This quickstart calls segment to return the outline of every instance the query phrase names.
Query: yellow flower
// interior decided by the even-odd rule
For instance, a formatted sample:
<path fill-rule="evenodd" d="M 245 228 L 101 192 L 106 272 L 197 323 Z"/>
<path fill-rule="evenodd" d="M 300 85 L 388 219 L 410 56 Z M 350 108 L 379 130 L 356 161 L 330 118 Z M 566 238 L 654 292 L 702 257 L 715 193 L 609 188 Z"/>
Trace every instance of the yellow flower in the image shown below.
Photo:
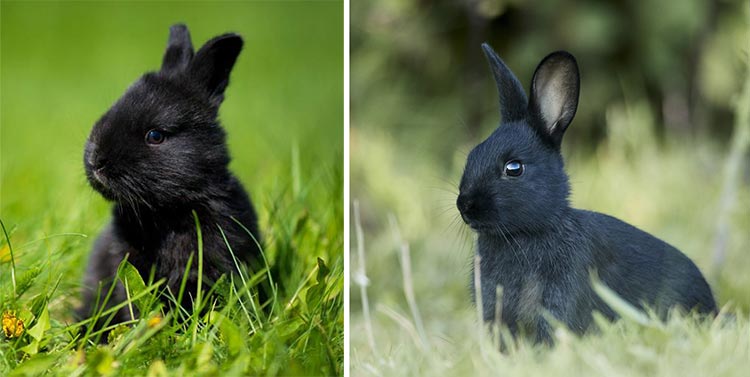
<path fill-rule="evenodd" d="M 0 262 L 7 262 L 11 260 L 10 255 L 10 250 L 8 245 L 7 244 L 0 248 Z"/>
<path fill-rule="evenodd" d="M 160 315 L 156 315 L 148 320 L 147 324 L 149 328 L 153 328 L 157 326 L 161 323 L 162 318 Z"/>
<path fill-rule="evenodd" d="M 24 325 L 22 320 L 18 319 L 13 311 L 5 311 L 2 316 L 2 329 L 4 334 L 6 338 L 20 337 L 24 331 Z"/>

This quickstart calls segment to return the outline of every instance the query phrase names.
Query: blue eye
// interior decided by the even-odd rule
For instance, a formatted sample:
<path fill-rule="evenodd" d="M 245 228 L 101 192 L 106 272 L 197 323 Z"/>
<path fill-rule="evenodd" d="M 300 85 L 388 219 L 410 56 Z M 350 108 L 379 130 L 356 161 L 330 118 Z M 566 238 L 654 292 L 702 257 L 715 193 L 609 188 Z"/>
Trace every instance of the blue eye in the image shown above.
<path fill-rule="evenodd" d="M 504 173 L 508 176 L 515 177 L 522 175 L 524 170 L 524 166 L 520 161 L 516 160 L 512 160 L 505 163 Z"/>
<path fill-rule="evenodd" d="M 160 144 L 166 139 L 165 135 L 161 132 L 157 130 L 151 130 L 147 132 L 146 137 L 146 142 L 149 144 Z"/>

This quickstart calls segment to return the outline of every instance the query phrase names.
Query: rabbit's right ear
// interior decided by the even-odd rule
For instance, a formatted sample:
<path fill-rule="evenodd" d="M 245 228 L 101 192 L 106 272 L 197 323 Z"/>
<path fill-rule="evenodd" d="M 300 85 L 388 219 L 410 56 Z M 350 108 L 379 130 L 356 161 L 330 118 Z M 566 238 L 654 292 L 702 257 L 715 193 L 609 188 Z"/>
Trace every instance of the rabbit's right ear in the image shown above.
<path fill-rule="evenodd" d="M 198 50 L 188 69 L 196 83 L 200 85 L 206 92 L 209 96 L 211 103 L 217 106 L 223 101 L 224 96 L 224 92 L 229 82 L 230 73 L 243 46 L 243 40 L 239 35 L 232 33 L 228 33 L 214 38 L 210 40 Z"/>
<path fill-rule="evenodd" d="M 174 24 L 170 29 L 168 44 L 164 54 L 161 71 L 166 73 L 170 73 L 182 71 L 186 68 L 192 59 L 194 53 L 188 28 L 183 24 Z"/>
<path fill-rule="evenodd" d="M 494 78 L 495 79 L 499 95 L 501 118 L 502 123 L 524 119 L 526 116 L 528 101 L 524 89 L 516 77 L 487 43 L 483 43 L 482 48 L 491 67 Z"/>
<path fill-rule="evenodd" d="M 544 58 L 537 68 L 532 80 L 531 95 L 529 106 L 529 113 L 535 121 L 534 123 L 553 145 L 559 149 L 562 140 L 562 136 L 572 120 L 576 112 L 579 98 L 580 81 L 578 67 L 575 59 L 570 53 L 559 51 L 551 54 Z"/>

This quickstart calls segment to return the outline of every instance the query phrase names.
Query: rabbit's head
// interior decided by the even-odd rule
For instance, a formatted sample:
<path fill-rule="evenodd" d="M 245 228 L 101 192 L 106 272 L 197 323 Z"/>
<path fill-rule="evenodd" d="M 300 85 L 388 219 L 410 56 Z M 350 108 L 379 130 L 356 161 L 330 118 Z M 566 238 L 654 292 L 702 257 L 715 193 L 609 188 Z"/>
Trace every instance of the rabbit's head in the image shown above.
<path fill-rule="evenodd" d="M 499 91 L 501 120 L 500 125 L 489 137 L 470 152 L 460 184 L 457 206 L 464 221 L 477 232 L 500 235 L 517 232 L 531 233 L 553 221 L 568 207 L 569 186 L 560 151 L 562 136 L 573 118 L 577 108 L 579 92 L 579 76 L 577 64 L 573 56 L 565 52 L 555 52 L 544 58 L 535 71 L 532 81 L 529 100 L 515 76 L 488 45 L 484 44 L 483 49 L 491 67 Z"/>
<path fill-rule="evenodd" d="M 217 115 L 231 71 L 243 45 L 241 37 L 235 34 L 225 34 L 211 39 L 194 54 L 188 29 L 183 25 L 173 25 L 171 29 L 160 71 L 146 73 L 128 89 L 125 93 L 94 125 L 85 147 L 84 162 L 87 177 L 91 185 L 107 199 L 118 202 L 156 207 L 201 201 L 221 191 L 219 186 L 227 180 L 229 156 L 225 142 L 225 133 L 218 123 Z"/>

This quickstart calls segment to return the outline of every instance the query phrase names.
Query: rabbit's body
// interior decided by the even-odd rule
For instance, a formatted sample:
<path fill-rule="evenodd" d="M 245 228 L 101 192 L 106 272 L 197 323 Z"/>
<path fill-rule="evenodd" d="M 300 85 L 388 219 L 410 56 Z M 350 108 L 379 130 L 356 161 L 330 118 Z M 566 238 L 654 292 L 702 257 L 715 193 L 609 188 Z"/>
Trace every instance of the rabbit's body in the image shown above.
<path fill-rule="evenodd" d="M 590 285 L 589 271 L 596 271 L 601 281 L 634 306 L 654 308 L 663 316 L 671 307 L 696 308 L 703 312 L 709 312 L 715 309 L 708 285 L 695 265 L 675 248 L 643 231 L 610 216 L 571 208 L 558 219 L 558 226 L 536 230 L 531 233 L 506 234 L 502 236 L 479 234 L 477 254 L 481 257 L 480 271 L 484 320 L 496 321 L 496 286 L 503 286 L 501 322 L 508 324 L 512 334 L 520 332 L 535 337 L 537 341 L 549 341 L 549 324 L 541 317 L 545 310 L 577 333 L 583 333 L 591 322 L 593 309 L 613 320 L 617 315 L 593 291 Z"/>
<path fill-rule="evenodd" d="M 591 324 L 593 310 L 612 318 L 617 314 L 595 294 L 590 283 L 590 273 L 595 272 L 603 283 L 636 307 L 650 307 L 663 316 L 672 308 L 710 313 L 717 310 L 710 288 L 696 266 L 678 250 L 653 236 L 615 218 L 603 214 L 570 208 L 568 199 L 569 185 L 560 150 L 562 135 L 575 114 L 578 97 L 578 69 L 573 57 L 563 52 L 553 53 L 542 61 L 534 74 L 530 100 L 515 77 L 489 46 L 484 45 L 498 85 L 503 123 L 489 138 L 477 146 L 469 155 L 461 182 L 457 205 L 464 221 L 478 233 L 477 252 L 480 258 L 480 276 L 483 317 L 489 322 L 499 319 L 515 334 L 525 334 L 540 342 L 551 342 L 550 326 L 543 314 L 548 313 L 577 333 L 583 333 Z M 502 287 L 502 306 L 496 309 L 497 287 Z"/>
<path fill-rule="evenodd" d="M 228 169 L 230 159 L 225 142 L 226 135 L 216 119 L 231 70 L 242 47 L 242 38 L 232 33 L 213 38 L 194 54 L 187 27 L 175 24 L 170 30 L 170 37 L 161 70 L 143 75 L 94 126 L 87 142 L 84 159 L 87 177 L 93 188 L 114 203 L 111 221 L 94 244 L 85 281 L 84 304 L 78 314 L 83 317 L 92 314 L 96 302 L 102 302 L 116 274 L 117 267 L 126 255 L 145 280 L 154 272 L 155 280 L 166 279 L 166 287 L 174 297 L 178 296 L 186 268 L 190 268 L 181 305 L 190 308 L 197 292 L 198 231 L 193 213 L 197 215 L 201 229 L 203 249 L 203 281 L 208 286 L 224 274 L 236 272 L 238 263 L 249 263 L 259 268 L 261 260 L 256 214 L 246 191 Z M 124 288 L 118 283 L 107 307 L 126 300 Z M 115 322 L 129 319 L 129 310 L 122 309 L 116 316 Z M 101 284 L 100 296 L 95 295 Z M 192 254 L 193 263 L 187 266 Z"/>
<path fill-rule="evenodd" d="M 196 212 L 201 224 L 201 237 L 204 251 L 203 270 L 204 284 L 209 286 L 223 275 L 236 270 L 236 265 L 227 247 L 228 243 L 239 263 L 259 262 L 257 253 L 258 247 L 248 233 L 257 234 L 255 214 L 246 193 L 237 180 L 232 178 L 227 186 L 233 195 L 214 199 L 206 203 L 197 203 L 179 208 L 167 208 L 156 210 L 142 207 L 135 209 L 129 206 L 115 205 L 112 220 L 100 234 L 90 257 L 85 286 L 95 289 L 100 281 L 105 284 L 100 300 L 102 300 L 120 262 L 127 255 L 129 261 L 139 272 L 145 280 L 154 268 L 154 277 L 166 279 L 166 285 L 173 295 L 177 297 L 191 253 L 194 261 L 198 256 L 198 242 L 196 226 L 192 211 Z M 183 307 L 189 308 L 197 290 L 197 264 L 193 262 L 182 303 Z M 126 294 L 119 285 L 111 304 L 123 302 Z M 123 308 L 117 315 L 116 322 L 129 320 L 129 311 Z M 92 303 L 96 300 L 94 289 L 88 289 L 84 301 Z M 251 224 L 246 232 L 234 219 L 243 224 Z"/>

